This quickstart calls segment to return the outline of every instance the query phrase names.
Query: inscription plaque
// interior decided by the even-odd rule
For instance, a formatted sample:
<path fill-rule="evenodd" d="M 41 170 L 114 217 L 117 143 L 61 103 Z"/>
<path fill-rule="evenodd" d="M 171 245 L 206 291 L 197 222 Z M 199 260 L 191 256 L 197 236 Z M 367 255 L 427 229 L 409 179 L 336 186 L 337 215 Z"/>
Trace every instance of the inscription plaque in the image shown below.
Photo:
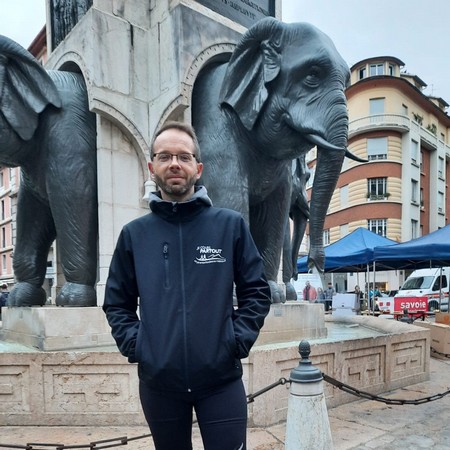
<path fill-rule="evenodd" d="M 222 15 L 248 28 L 260 20 L 269 16 L 275 17 L 275 0 L 196 0 L 197 2 Z"/>

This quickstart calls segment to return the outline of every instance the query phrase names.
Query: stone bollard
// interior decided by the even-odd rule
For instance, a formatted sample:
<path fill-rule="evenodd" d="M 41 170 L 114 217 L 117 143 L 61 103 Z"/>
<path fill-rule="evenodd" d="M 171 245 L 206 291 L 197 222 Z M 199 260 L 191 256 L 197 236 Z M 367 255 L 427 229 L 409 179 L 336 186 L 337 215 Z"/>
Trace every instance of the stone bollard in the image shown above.
<path fill-rule="evenodd" d="M 301 360 L 298 367 L 292 370 L 290 376 L 291 385 L 288 406 L 286 429 L 285 450 L 331 450 L 333 447 L 331 433 L 323 389 L 323 379 L 321 371 L 312 365 L 309 359 L 310 351 L 310 344 L 306 341 L 301 341 L 299 345 L 299 352 L 301 356 Z"/>

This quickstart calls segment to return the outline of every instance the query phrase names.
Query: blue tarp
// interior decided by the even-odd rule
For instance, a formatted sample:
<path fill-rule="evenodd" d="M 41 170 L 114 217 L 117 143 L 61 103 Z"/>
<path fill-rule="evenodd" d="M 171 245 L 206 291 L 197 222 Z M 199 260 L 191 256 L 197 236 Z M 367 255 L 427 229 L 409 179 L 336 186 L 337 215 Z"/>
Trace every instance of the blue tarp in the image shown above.
<path fill-rule="evenodd" d="M 400 269 L 450 266 L 450 224 L 440 229 L 418 238 L 402 243 L 387 247 L 375 247 L 374 252 L 374 259 L 377 265 L 389 266 L 392 269 Z"/>
<path fill-rule="evenodd" d="M 389 246 L 396 244 L 396 242 L 381 236 L 362 227 L 355 230 L 351 233 L 325 248 L 325 272 L 355 272 L 367 270 L 367 265 L 373 262 L 374 251 L 374 247 Z M 299 273 L 308 273 L 307 260 L 306 256 L 298 260 L 297 265 Z M 383 268 L 381 264 L 377 269 L 382 270 Z"/>

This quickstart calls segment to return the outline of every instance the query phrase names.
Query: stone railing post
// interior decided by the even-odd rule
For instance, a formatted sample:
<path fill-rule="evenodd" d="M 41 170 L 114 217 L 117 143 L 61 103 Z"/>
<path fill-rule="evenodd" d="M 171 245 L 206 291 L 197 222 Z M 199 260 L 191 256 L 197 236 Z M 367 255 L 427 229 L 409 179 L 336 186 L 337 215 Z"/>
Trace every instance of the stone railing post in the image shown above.
<path fill-rule="evenodd" d="M 299 365 L 291 371 L 290 378 L 291 383 L 289 396 L 286 429 L 285 450 L 331 450 L 333 447 L 329 422 L 323 388 L 323 379 L 321 371 L 312 365 L 309 359 L 310 351 L 310 344 L 306 341 L 301 341 L 299 345 L 299 351 L 301 358 Z"/>

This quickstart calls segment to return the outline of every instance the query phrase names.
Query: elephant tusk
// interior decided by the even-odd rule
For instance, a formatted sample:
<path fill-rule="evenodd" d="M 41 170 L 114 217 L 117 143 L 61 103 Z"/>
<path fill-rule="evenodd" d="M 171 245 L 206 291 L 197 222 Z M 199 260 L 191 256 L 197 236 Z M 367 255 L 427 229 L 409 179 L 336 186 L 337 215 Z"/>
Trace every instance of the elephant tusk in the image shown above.
<path fill-rule="evenodd" d="M 304 137 L 310 142 L 318 146 L 327 150 L 336 151 L 341 151 L 345 150 L 345 156 L 355 161 L 364 163 L 369 161 L 359 157 L 350 152 L 347 148 L 341 148 L 329 143 L 324 139 L 318 135 L 314 134 L 305 134 Z"/>
<path fill-rule="evenodd" d="M 314 134 L 305 134 L 304 137 L 306 139 L 313 144 L 318 146 L 327 150 L 336 151 L 343 151 L 347 149 L 339 147 L 338 147 L 328 142 L 323 138 L 318 135 Z"/>
<path fill-rule="evenodd" d="M 357 156 L 352 153 L 347 149 L 346 148 L 345 155 L 345 156 L 355 161 L 364 163 L 369 161 L 367 159 L 361 158 Z"/>

